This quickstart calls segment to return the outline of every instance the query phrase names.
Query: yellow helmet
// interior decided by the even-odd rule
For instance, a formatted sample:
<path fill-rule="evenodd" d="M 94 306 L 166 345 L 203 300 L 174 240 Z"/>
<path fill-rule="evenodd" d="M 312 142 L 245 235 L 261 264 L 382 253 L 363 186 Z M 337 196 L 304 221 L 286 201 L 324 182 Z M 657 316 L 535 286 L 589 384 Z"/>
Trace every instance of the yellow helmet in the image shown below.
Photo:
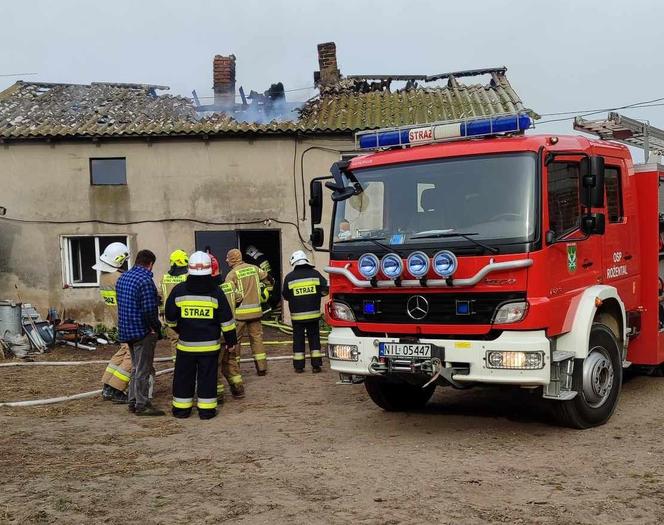
<path fill-rule="evenodd" d="M 179 249 L 174 251 L 170 255 L 170 265 L 180 267 L 188 267 L 188 257 L 187 253 Z"/>

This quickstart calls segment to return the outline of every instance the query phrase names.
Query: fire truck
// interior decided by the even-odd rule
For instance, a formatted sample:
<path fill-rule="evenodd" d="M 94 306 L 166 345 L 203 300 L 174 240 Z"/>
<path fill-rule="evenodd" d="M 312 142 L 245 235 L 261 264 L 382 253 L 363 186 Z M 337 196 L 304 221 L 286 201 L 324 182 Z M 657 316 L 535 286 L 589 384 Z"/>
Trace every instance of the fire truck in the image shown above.
<path fill-rule="evenodd" d="M 611 113 L 606 121 L 576 120 L 575 127 L 601 138 L 524 133 L 534 124 L 527 112 L 357 133 L 356 146 L 367 153 L 332 165 L 331 174 L 311 181 L 312 244 L 321 251 L 325 237 L 321 222 L 327 192 L 332 202 L 329 250 L 330 301 L 326 305 L 326 321 L 332 326 L 327 350 L 331 365 L 345 383 L 363 382 L 372 401 L 386 411 L 407 411 L 424 407 L 438 385 L 464 389 L 480 384 L 530 389 L 550 410 L 558 424 L 580 429 L 601 425 L 611 417 L 619 400 L 624 369 L 631 366 L 647 372 L 658 372 L 664 360 L 664 336 L 660 303 L 662 299 L 659 186 L 664 170 L 659 164 L 634 165 L 627 144 L 664 147 L 664 132 Z"/>

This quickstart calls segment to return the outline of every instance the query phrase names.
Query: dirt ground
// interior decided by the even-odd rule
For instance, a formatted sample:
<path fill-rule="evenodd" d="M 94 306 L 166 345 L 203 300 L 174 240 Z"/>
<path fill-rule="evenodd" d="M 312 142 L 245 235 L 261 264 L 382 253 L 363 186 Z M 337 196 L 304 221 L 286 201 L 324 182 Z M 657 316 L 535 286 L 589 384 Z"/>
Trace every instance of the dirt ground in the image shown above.
<path fill-rule="evenodd" d="M 337 385 L 335 373 L 294 375 L 289 361 L 271 362 L 268 377 L 256 377 L 251 364 L 243 364 L 248 396 L 242 400 L 229 399 L 214 420 L 135 417 L 123 407 L 94 398 L 38 408 L 0 408 L 0 523 L 273 523 L 359 523 L 364 524 L 451 523 L 661 523 L 664 500 L 664 402 L 664 379 L 636 376 L 625 383 L 618 411 L 606 426 L 581 432 L 549 426 L 544 415 L 520 395 L 493 389 L 454 390 L 441 388 L 421 413 L 385 413 L 370 402 L 362 385 Z M 73 367 L 34 367 L 0 368 L 0 401 L 8 401 L 71 394 L 97 388 L 104 364 Z M 62 347 L 40 359 L 98 359 L 110 356 L 112 347 L 90 353 Z M 157 404 L 168 407 L 171 375 L 157 379 Z M 287 347 L 272 347 L 272 355 L 287 353 Z M 162 344 L 159 355 L 170 353 Z"/>

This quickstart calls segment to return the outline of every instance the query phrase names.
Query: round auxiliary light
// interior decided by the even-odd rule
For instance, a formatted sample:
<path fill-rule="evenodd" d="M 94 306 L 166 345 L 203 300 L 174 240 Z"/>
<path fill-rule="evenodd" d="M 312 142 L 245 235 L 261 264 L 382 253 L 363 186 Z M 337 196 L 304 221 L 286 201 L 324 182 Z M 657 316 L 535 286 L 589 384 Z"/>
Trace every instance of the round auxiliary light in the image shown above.
<path fill-rule="evenodd" d="M 412 252 L 408 257 L 407 262 L 407 268 L 409 273 L 413 276 L 417 278 L 421 278 L 427 275 L 430 267 L 430 259 L 425 253 L 420 251 Z"/>
<path fill-rule="evenodd" d="M 396 255 L 398 254 L 389 253 L 382 258 L 381 263 L 381 270 L 384 275 L 390 279 L 394 279 L 398 278 L 401 274 L 403 270 L 403 262 L 400 256 Z"/>
<path fill-rule="evenodd" d="M 433 269 L 436 274 L 444 278 L 447 278 L 454 274 L 458 266 L 458 261 L 455 255 L 451 252 L 447 250 L 438 251 L 433 257 L 432 262 Z"/>
<path fill-rule="evenodd" d="M 359 258 L 358 262 L 358 266 L 360 274 L 367 279 L 371 279 L 377 275 L 380 268 L 380 263 L 378 257 L 375 255 L 370 253 L 366 253 Z"/>

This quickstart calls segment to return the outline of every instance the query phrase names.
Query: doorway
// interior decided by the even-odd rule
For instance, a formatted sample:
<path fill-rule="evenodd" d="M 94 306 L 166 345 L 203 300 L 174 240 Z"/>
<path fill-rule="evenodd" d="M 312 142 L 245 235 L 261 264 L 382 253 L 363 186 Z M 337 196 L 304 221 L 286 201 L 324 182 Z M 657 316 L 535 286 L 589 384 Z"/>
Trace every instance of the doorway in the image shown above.
<path fill-rule="evenodd" d="M 196 250 L 206 251 L 208 249 L 219 261 L 221 274 L 224 278 L 230 269 L 226 262 L 226 253 L 233 248 L 239 248 L 243 255 L 243 259 L 247 262 L 254 263 L 245 253 L 249 246 L 254 246 L 267 257 L 272 269 L 272 276 L 275 281 L 274 291 L 270 302 L 275 306 L 280 300 L 282 276 L 281 235 L 281 230 L 242 230 L 208 231 L 195 231 L 195 242 Z"/>

